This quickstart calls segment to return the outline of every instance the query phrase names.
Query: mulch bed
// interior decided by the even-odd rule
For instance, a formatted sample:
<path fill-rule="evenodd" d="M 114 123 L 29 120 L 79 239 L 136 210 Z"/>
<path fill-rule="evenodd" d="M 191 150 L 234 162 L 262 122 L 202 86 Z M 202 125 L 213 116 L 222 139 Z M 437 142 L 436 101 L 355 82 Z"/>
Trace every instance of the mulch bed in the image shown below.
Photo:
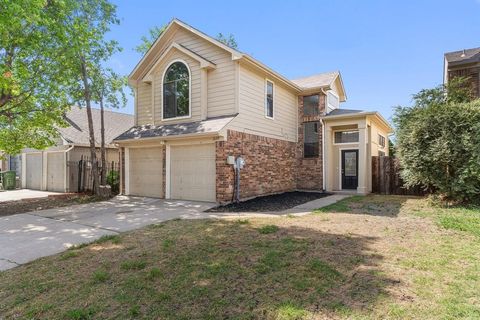
<path fill-rule="evenodd" d="M 78 204 L 88 203 L 102 200 L 106 200 L 86 194 L 71 194 L 51 195 L 45 198 L 37 198 L 17 200 L 15 201 L 0 202 L 0 216 L 5 216 L 34 211 L 68 206 Z"/>
<path fill-rule="evenodd" d="M 212 208 L 205 212 L 270 212 L 286 210 L 305 203 L 311 201 L 328 196 L 328 193 L 318 192 L 304 192 L 296 191 L 294 192 L 287 192 L 279 194 L 263 196 L 237 203 L 233 203 Z"/>

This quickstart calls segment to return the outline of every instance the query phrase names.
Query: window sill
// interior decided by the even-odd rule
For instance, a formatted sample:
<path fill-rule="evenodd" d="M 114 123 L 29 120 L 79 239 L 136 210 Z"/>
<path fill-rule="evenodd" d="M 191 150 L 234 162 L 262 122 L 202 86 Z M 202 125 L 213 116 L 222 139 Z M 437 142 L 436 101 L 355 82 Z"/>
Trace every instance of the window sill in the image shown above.
<path fill-rule="evenodd" d="M 185 116 L 170 118 L 164 118 L 162 117 L 161 121 L 173 121 L 178 120 L 191 118 L 191 115 L 187 115 L 189 116 Z"/>

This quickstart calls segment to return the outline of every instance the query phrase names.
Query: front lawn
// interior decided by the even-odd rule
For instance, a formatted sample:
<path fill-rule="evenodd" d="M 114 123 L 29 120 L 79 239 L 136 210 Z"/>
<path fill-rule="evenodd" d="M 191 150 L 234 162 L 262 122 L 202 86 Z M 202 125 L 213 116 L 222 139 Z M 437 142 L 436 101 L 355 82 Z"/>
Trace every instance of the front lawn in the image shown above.
<path fill-rule="evenodd" d="M 55 256 L 44 258 L 0 274 L 0 314 L 6 318 L 25 319 L 134 319 L 363 319 L 472 319 L 480 317 L 480 239 L 478 229 L 480 209 L 440 209 L 431 207 L 425 199 L 390 196 L 352 197 L 308 216 L 225 220 L 176 220 L 117 236 L 105 237 L 93 244 L 78 247 Z"/>

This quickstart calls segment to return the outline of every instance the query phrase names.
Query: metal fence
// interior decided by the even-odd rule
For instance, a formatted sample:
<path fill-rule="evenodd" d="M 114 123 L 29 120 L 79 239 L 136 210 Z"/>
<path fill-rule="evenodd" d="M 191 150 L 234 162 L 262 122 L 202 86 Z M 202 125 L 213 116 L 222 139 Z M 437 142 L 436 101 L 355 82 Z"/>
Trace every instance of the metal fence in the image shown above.
<path fill-rule="evenodd" d="M 92 162 L 89 157 L 82 156 L 81 161 L 69 161 L 67 164 L 69 175 L 69 192 L 91 192 L 94 190 Z M 118 193 L 119 187 L 119 173 L 120 167 L 118 162 L 110 161 L 112 162 L 107 162 L 105 168 L 102 167 L 101 162 L 97 160 L 96 162 L 99 175 L 98 179 L 100 180 L 100 174 L 104 168 L 107 179 L 107 184 L 111 186 L 113 193 Z"/>

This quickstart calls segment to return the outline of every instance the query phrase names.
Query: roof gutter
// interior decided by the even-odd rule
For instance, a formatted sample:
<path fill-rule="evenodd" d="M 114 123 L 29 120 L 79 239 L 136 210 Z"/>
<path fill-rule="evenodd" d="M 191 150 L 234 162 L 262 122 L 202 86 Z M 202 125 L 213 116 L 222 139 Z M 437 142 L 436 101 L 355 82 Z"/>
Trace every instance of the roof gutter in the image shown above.
<path fill-rule="evenodd" d="M 196 138 L 201 138 L 221 136 L 220 131 L 213 131 L 215 132 L 196 133 L 176 135 L 174 136 L 161 136 L 153 137 L 135 138 L 120 140 L 114 140 L 115 144 L 118 145 L 126 143 L 136 142 L 141 141 L 145 141 L 145 142 L 149 141 L 156 142 L 154 141 L 164 142 L 162 141 L 178 140 L 195 137 Z"/>

